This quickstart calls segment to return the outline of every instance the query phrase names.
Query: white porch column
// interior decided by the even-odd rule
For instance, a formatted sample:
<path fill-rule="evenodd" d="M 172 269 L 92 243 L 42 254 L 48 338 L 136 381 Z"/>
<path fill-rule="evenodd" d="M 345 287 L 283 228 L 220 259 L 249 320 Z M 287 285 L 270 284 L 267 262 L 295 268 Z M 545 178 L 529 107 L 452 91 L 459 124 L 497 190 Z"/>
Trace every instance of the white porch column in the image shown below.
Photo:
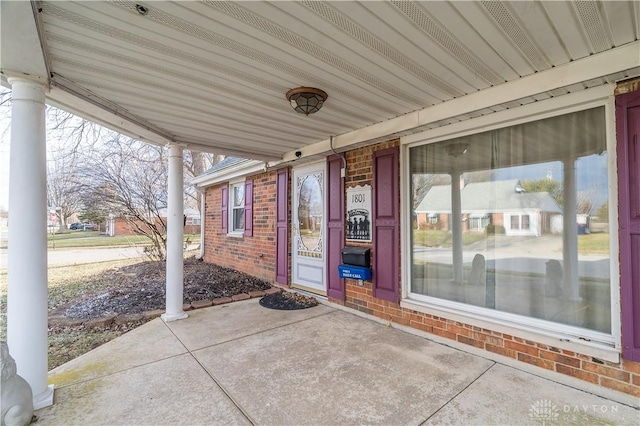
<path fill-rule="evenodd" d="M 563 208 L 563 265 L 564 273 L 563 278 L 564 284 L 563 297 L 573 300 L 579 300 L 578 247 L 577 218 L 576 172 L 575 163 L 576 159 L 568 159 L 563 162 L 564 175 Z"/>
<path fill-rule="evenodd" d="M 183 310 L 183 269 L 184 265 L 183 254 L 184 211 L 183 192 L 183 154 L 181 145 L 171 144 L 169 148 L 168 199 L 167 238 L 166 267 L 166 310 L 162 317 L 165 322 L 187 318 L 187 314 Z"/>
<path fill-rule="evenodd" d="M 41 83 L 24 78 L 10 78 L 8 80 L 12 88 L 9 202 L 10 214 L 8 236 L 9 247 L 8 251 L 7 338 L 10 352 L 16 362 L 18 374 L 28 382 L 33 392 L 34 409 L 45 407 L 53 404 L 53 386 L 47 386 L 48 362 L 48 340 L 47 238 L 46 157 L 45 107 L 45 86 Z"/>
<path fill-rule="evenodd" d="M 454 170 L 451 174 L 451 203 L 452 209 L 451 220 L 452 242 L 453 268 L 453 281 L 457 283 L 462 283 L 464 278 L 463 275 L 463 257 L 462 226 L 462 215 L 460 179 L 461 175 L 460 171 Z"/>

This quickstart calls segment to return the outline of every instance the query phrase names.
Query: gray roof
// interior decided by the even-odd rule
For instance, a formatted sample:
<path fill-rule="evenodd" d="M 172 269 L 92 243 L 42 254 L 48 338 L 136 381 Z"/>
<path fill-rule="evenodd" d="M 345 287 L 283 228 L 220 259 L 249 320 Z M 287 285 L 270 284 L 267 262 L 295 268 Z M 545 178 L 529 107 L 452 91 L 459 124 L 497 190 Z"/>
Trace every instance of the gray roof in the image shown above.
<path fill-rule="evenodd" d="M 548 192 L 527 193 L 521 188 L 519 180 L 505 180 L 488 182 L 472 183 L 464 187 L 461 192 L 462 213 L 480 212 L 485 213 L 536 209 L 547 212 L 562 213 L 561 209 Z M 416 213 L 451 213 L 451 185 L 439 185 L 431 188 L 416 209 Z"/>
<path fill-rule="evenodd" d="M 228 156 L 218 163 L 214 165 L 202 174 L 203 175 L 211 174 L 232 166 L 243 162 L 252 161 L 242 158 L 236 157 L 232 157 Z"/>

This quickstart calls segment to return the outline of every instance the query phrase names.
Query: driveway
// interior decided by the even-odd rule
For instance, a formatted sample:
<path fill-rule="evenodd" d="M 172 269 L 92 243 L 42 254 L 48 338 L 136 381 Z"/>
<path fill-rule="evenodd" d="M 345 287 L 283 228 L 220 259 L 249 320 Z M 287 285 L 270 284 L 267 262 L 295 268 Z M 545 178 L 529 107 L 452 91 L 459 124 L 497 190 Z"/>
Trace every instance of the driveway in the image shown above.
<path fill-rule="evenodd" d="M 142 247 L 113 247 L 109 248 L 89 248 L 67 249 L 48 249 L 48 266 L 58 266 L 93 263 L 99 262 L 141 257 L 144 255 Z M 0 270 L 5 270 L 7 267 L 7 250 L 4 249 L 0 251 Z"/>

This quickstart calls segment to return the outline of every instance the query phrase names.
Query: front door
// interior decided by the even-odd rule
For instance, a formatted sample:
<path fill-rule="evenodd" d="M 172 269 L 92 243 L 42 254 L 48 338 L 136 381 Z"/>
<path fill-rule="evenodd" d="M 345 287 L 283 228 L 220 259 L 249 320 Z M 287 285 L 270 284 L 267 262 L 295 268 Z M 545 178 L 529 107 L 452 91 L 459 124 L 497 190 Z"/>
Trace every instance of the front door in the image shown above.
<path fill-rule="evenodd" d="M 311 291 L 315 293 L 326 295 L 325 270 L 325 187 L 325 162 L 293 169 L 293 183 L 294 193 L 292 199 L 292 233 L 293 237 L 292 248 L 292 286 Z"/>

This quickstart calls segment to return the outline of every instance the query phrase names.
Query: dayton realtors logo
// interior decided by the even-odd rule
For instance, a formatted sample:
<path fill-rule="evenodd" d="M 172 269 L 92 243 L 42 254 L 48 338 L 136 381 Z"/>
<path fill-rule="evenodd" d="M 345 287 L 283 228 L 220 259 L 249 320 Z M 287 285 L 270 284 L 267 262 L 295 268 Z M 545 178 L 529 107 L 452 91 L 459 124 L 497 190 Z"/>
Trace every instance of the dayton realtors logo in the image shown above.
<path fill-rule="evenodd" d="M 554 422 L 559 419 L 560 413 L 560 409 L 554 404 L 549 400 L 539 400 L 532 404 L 529 410 L 529 417 L 540 422 L 544 425 L 548 424 L 548 422 Z"/>
<path fill-rule="evenodd" d="M 608 422 L 601 417 L 603 416 L 610 418 L 617 418 L 620 407 L 618 404 L 607 405 L 601 404 L 576 404 L 574 405 L 566 404 L 558 406 L 550 400 L 542 399 L 532 404 L 529 409 L 529 417 L 543 425 L 548 425 L 555 422 L 584 424 L 598 422 Z"/>

